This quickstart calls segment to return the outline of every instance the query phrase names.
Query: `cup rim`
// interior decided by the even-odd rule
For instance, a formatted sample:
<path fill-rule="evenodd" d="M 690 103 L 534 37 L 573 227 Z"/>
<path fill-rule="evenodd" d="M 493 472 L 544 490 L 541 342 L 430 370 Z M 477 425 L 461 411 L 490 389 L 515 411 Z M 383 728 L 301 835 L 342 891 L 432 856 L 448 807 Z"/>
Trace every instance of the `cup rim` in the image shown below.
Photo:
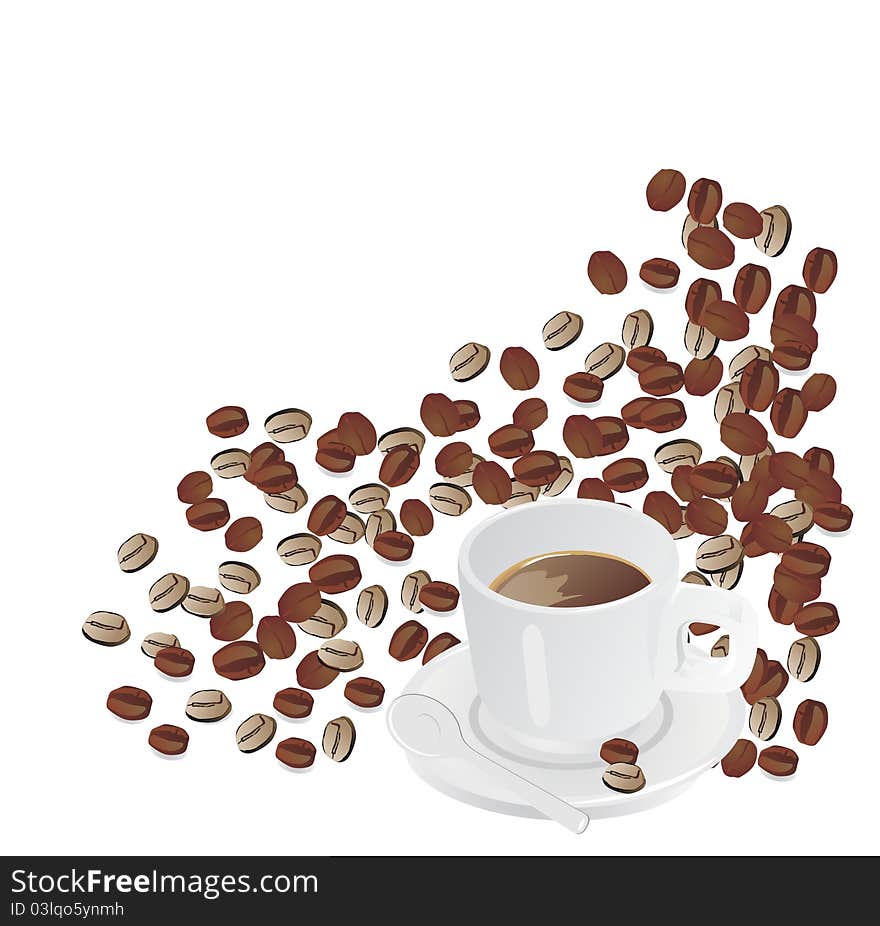
<path fill-rule="evenodd" d="M 549 499 L 504 510 L 481 521 L 470 530 L 463 541 L 459 550 L 458 565 L 462 580 L 466 580 L 472 588 L 511 609 L 533 614 L 552 612 L 558 617 L 591 613 L 614 608 L 623 604 L 636 601 L 657 591 L 663 582 L 652 578 L 648 585 L 634 593 L 612 601 L 578 607 L 556 608 L 524 602 L 499 594 L 475 574 L 470 561 L 471 548 L 485 529 L 499 520 L 514 518 L 532 510 L 532 504 L 537 504 L 543 507 L 561 507 L 598 508 L 606 512 L 613 503 L 590 499 L 569 499 Z M 616 515 L 627 517 L 644 525 L 646 521 L 656 527 L 658 542 L 666 546 L 677 559 L 674 541 L 659 524 L 642 513 L 626 507 L 617 505 Z"/>

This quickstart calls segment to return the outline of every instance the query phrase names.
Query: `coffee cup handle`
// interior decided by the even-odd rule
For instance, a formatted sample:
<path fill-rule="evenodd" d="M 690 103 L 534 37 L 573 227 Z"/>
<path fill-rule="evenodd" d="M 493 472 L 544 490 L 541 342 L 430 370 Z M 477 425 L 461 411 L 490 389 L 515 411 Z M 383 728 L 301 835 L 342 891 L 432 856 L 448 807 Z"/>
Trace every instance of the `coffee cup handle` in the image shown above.
<path fill-rule="evenodd" d="M 666 616 L 666 633 L 674 636 L 675 661 L 665 686 L 667 690 L 702 692 L 728 692 L 740 686 L 748 676 L 753 666 L 757 646 L 758 620 L 755 611 L 744 598 L 728 590 L 682 583 L 678 588 Z M 684 628 L 693 621 L 718 623 L 728 631 L 730 638 L 729 655 L 723 658 L 712 657 L 699 651 L 687 653 L 684 644 Z"/>

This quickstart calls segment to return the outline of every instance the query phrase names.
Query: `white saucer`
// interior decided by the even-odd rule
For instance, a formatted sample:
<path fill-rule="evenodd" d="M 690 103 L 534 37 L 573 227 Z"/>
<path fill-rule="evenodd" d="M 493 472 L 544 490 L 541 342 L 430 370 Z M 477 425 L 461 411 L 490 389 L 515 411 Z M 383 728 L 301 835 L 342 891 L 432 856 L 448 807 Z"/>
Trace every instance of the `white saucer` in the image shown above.
<path fill-rule="evenodd" d="M 468 647 L 465 643 L 432 660 L 413 677 L 403 692 L 427 694 L 447 705 L 459 719 L 465 740 L 476 749 L 595 817 L 614 816 L 645 810 L 677 796 L 702 773 L 717 763 L 729 750 L 742 731 L 746 706 L 738 689 L 726 694 L 664 693 L 655 710 L 639 724 L 617 734 L 639 745 L 639 763 L 648 784 L 636 794 L 622 794 L 608 789 L 601 780 L 606 765 L 596 754 L 581 756 L 548 754 L 529 750 L 502 734 L 477 695 Z M 418 775 L 435 788 L 457 799 L 496 812 L 529 817 L 541 817 L 538 811 L 482 773 L 477 765 L 460 759 L 419 757 L 408 753 L 408 760 Z"/>

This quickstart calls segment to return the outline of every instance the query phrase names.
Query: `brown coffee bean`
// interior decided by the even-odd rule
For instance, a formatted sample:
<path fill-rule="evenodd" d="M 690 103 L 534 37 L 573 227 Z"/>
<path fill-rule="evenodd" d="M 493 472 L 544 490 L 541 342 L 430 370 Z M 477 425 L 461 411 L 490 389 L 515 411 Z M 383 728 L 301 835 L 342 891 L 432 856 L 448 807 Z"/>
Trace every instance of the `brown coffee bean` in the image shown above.
<path fill-rule="evenodd" d="M 804 464 L 802 459 L 793 454 L 791 455 L 803 469 L 798 472 L 803 475 L 803 481 L 796 488 L 795 497 L 807 502 L 815 509 L 827 503 L 840 503 L 842 499 L 842 489 L 839 483 L 830 475 L 816 471 L 812 471 Z"/>
<path fill-rule="evenodd" d="M 731 497 L 731 507 L 734 517 L 740 522 L 749 522 L 763 514 L 769 501 L 769 495 L 765 485 L 758 481 L 750 480 L 739 484 Z"/>
<path fill-rule="evenodd" d="M 187 521 L 191 527 L 201 531 L 209 531 L 219 529 L 228 523 L 230 515 L 226 502 L 218 498 L 209 498 L 204 501 L 191 505 L 186 512 Z"/>
<path fill-rule="evenodd" d="M 308 740 L 297 737 L 289 737 L 278 743 L 275 754 L 277 759 L 288 767 L 296 769 L 306 769 L 313 765 L 316 754 L 316 747 Z"/>
<path fill-rule="evenodd" d="M 545 347 L 549 350 L 554 351 L 567 347 L 579 337 L 583 328 L 583 318 L 576 313 L 568 311 L 561 311 L 549 319 L 543 328 L 542 335 Z"/>
<path fill-rule="evenodd" d="M 533 389 L 538 383 L 540 376 L 539 366 L 533 355 L 523 347 L 508 347 L 503 351 L 500 362 L 500 368 L 502 376 L 507 384 L 514 390 L 523 391 Z"/>
<path fill-rule="evenodd" d="M 527 431 L 533 431 L 546 422 L 548 415 L 547 403 L 539 398 L 535 397 L 523 400 L 516 408 L 513 413 L 512 420 L 513 425 Z"/>
<path fill-rule="evenodd" d="M 831 532 L 842 532 L 847 530 L 851 527 L 853 516 L 852 509 L 847 505 L 839 503 L 828 502 L 817 507 L 813 512 L 816 524 L 824 530 Z"/>
<path fill-rule="evenodd" d="M 781 205 L 775 205 L 762 210 L 761 215 L 763 226 L 759 235 L 755 236 L 754 241 L 759 250 L 772 258 L 782 253 L 787 245 L 790 237 L 792 225 L 790 216 L 787 210 Z"/>
<path fill-rule="evenodd" d="M 734 300 L 739 307 L 749 314 L 756 314 L 766 303 L 771 291 L 772 286 L 770 273 L 766 268 L 755 264 L 746 264 L 738 271 L 733 288 L 733 294 Z"/>
<path fill-rule="evenodd" d="M 583 415 L 572 415 L 567 418 L 563 428 L 563 440 L 566 446 L 575 457 L 582 458 L 590 458 L 595 456 L 602 440 L 599 430 L 593 420 Z M 490 448 L 492 444 L 492 439 L 490 435 Z"/>
<path fill-rule="evenodd" d="M 788 683 L 788 674 L 782 665 L 777 660 L 768 660 L 762 677 L 753 690 L 753 694 L 750 704 L 762 698 L 776 698 L 784 691 Z"/>
<path fill-rule="evenodd" d="M 153 728 L 149 734 L 148 745 L 161 754 L 171 756 L 181 755 L 186 752 L 189 740 L 189 734 L 182 728 L 176 725 L 164 724 Z"/>
<path fill-rule="evenodd" d="M 145 690 L 131 686 L 122 686 L 109 692 L 106 704 L 109 711 L 124 720 L 134 721 L 145 719 L 150 713 L 152 705 L 152 698 Z"/>
<path fill-rule="evenodd" d="M 408 499 L 403 502 L 400 512 L 401 524 L 410 535 L 419 537 L 428 535 L 432 531 L 434 524 L 434 519 L 431 511 L 425 503 L 417 499 Z"/>
<path fill-rule="evenodd" d="M 771 746 L 762 750 L 758 757 L 758 766 L 769 774 L 776 777 L 788 777 L 795 773 L 798 763 L 798 757 L 794 750 L 780 746 Z"/>
<path fill-rule="evenodd" d="M 411 446 L 401 445 L 390 450 L 385 454 L 380 465 L 379 478 L 386 486 L 397 487 L 406 484 L 417 472 L 420 462 L 420 456 Z"/>
<path fill-rule="evenodd" d="M 804 683 L 810 681 L 817 673 L 821 660 L 821 650 L 819 644 L 814 638 L 807 636 L 792 643 L 789 651 L 787 663 L 790 676 Z"/>
<path fill-rule="evenodd" d="M 417 621 L 411 620 L 404 623 L 394 632 L 389 645 L 389 654 L 398 661 L 406 661 L 419 655 L 428 641 L 428 630 Z"/>
<path fill-rule="evenodd" d="M 808 412 L 798 391 L 790 388 L 782 388 L 777 394 L 772 404 L 770 413 L 771 423 L 776 433 L 784 438 L 793 438 L 799 433 L 806 421 Z"/>
<path fill-rule="evenodd" d="M 837 608 L 831 603 L 815 601 L 802 607 L 794 619 L 795 626 L 799 633 L 812 637 L 822 636 L 832 632 L 838 627 L 840 623 Z"/>
<path fill-rule="evenodd" d="M 742 545 L 738 539 L 728 534 L 724 534 L 708 539 L 700 543 L 697 549 L 696 558 L 696 565 L 702 571 L 708 573 L 721 572 L 732 568 L 742 560 L 744 553 Z"/>
<path fill-rule="evenodd" d="M 349 504 L 357 511 L 363 514 L 368 514 L 386 508 L 390 498 L 390 492 L 386 486 L 376 483 L 370 483 L 358 487 L 349 493 Z"/>
<path fill-rule="evenodd" d="M 757 759 L 757 748 L 750 740 L 738 739 L 731 749 L 721 760 L 722 772 L 729 777 L 739 778 L 752 769 Z"/>
<path fill-rule="evenodd" d="M 296 675 L 298 684 L 303 688 L 313 690 L 323 689 L 335 680 L 339 674 L 338 670 L 332 668 L 321 661 L 317 651 L 312 651 L 305 656 L 297 666 Z"/>
<path fill-rule="evenodd" d="M 692 184 L 688 199 L 688 207 L 689 213 L 696 222 L 704 225 L 711 222 L 716 218 L 722 202 L 722 191 L 721 186 L 716 180 L 702 178 L 697 180 Z"/>
<path fill-rule="evenodd" d="M 447 482 L 462 488 L 470 488 L 473 483 L 473 473 L 478 463 L 485 462 L 485 458 L 478 454 L 474 454 L 471 466 L 463 473 L 458 476 L 448 477 Z"/>
<path fill-rule="evenodd" d="M 177 494 L 180 501 L 189 504 L 197 504 L 206 500 L 210 495 L 213 488 L 213 482 L 209 473 L 202 471 L 194 471 L 183 477 L 177 488 Z"/>
<path fill-rule="evenodd" d="M 815 293 L 825 293 L 833 283 L 836 277 L 838 267 L 836 254 L 827 248 L 815 247 L 807 254 L 803 267 L 803 278 L 808 288 Z"/>
<path fill-rule="evenodd" d="M 207 416 L 206 421 L 207 428 L 212 435 L 223 438 L 231 438 L 244 432 L 250 426 L 246 410 L 239 406 L 222 406 Z"/>
<path fill-rule="evenodd" d="M 678 265 L 673 261 L 663 258 L 656 257 L 645 261 L 641 266 L 639 276 L 648 285 L 660 289 L 668 289 L 676 286 L 679 280 L 680 270 Z"/>
<path fill-rule="evenodd" d="M 830 374 L 813 374 L 805 382 L 801 389 L 801 398 L 806 409 L 810 412 L 818 412 L 827 407 L 833 400 L 836 394 L 837 388 L 836 382 Z"/>
<path fill-rule="evenodd" d="M 675 467 L 671 476 L 671 487 L 676 496 L 683 502 L 689 503 L 694 500 L 703 497 L 695 490 L 690 482 L 690 474 L 693 468 L 691 465 L 683 464 Z"/>
<path fill-rule="evenodd" d="M 307 717 L 311 714 L 314 703 L 313 696 L 307 691 L 298 688 L 288 687 L 277 692 L 273 700 L 273 708 L 279 713 L 289 718 L 300 719 Z"/>
<path fill-rule="evenodd" d="M 641 420 L 644 426 L 655 433 L 666 433 L 679 428 L 685 424 L 687 417 L 684 406 L 678 399 L 668 398 L 661 398 L 656 400 L 642 411 Z"/>
<path fill-rule="evenodd" d="M 779 366 L 787 370 L 797 372 L 807 369 L 811 363 L 813 351 L 804 343 L 793 341 L 787 341 L 775 345 L 770 358 Z"/>
<path fill-rule="evenodd" d="M 725 207 L 722 220 L 725 228 L 733 235 L 738 238 L 745 239 L 754 238 L 761 233 L 763 226 L 763 220 L 761 214 L 753 207 L 745 203 L 730 203 Z"/>
<path fill-rule="evenodd" d="M 656 364 L 666 362 L 668 356 L 661 349 L 651 346 L 633 347 L 627 352 L 626 365 L 631 369 L 638 374 L 644 370 Z M 573 375 L 588 376 L 593 374 L 575 374 Z"/>
<path fill-rule="evenodd" d="M 817 598 L 821 592 L 821 582 L 818 578 L 805 576 L 791 573 L 780 564 L 774 571 L 773 586 L 783 598 L 789 601 L 803 603 Z"/>
<path fill-rule="evenodd" d="M 231 680 L 240 680 L 254 676 L 260 673 L 265 665 L 265 660 L 261 649 L 257 643 L 247 640 L 240 640 L 229 643 L 214 653 L 213 660 L 215 671 L 220 675 Z"/>
<path fill-rule="evenodd" d="M 705 396 L 718 386 L 723 376 L 723 364 L 718 356 L 712 356 L 704 359 L 693 358 L 684 369 L 684 385 L 686 390 L 690 395 Z"/>
<path fill-rule="evenodd" d="M 698 222 L 688 213 L 685 217 L 682 228 L 681 235 L 682 246 L 687 250 L 687 245 L 688 239 L 694 230 L 701 227 L 710 227 L 716 229 L 720 228 L 717 217 L 705 226 Z"/>
<path fill-rule="evenodd" d="M 386 615 L 388 606 L 388 598 L 387 593 L 381 585 L 372 585 L 363 589 L 359 594 L 356 606 L 356 613 L 359 620 L 369 628 L 377 627 L 382 623 Z"/>
<path fill-rule="evenodd" d="M 752 668 L 749 675 L 745 681 L 741 686 L 741 690 L 746 701 L 750 704 L 755 700 L 754 693 L 764 678 L 765 676 L 768 664 L 767 653 L 761 648 L 757 648 L 755 657 Z"/>
<path fill-rule="evenodd" d="M 318 657 L 324 665 L 341 672 L 349 672 L 359 669 L 363 665 L 364 657 L 360 646 L 355 641 L 336 639 L 322 644 L 318 651 Z"/>
<path fill-rule="evenodd" d="M 159 650 L 154 659 L 154 664 L 158 670 L 169 677 L 178 678 L 187 677 L 193 672 L 195 657 L 189 650 L 179 647 L 172 646 Z"/>
<path fill-rule="evenodd" d="M 634 763 L 612 763 L 604 772 L 602 776 L 603 784 L 610 789 L 622 793 L 634 793 L 642 789 L 645 785 L 645 777 L 643 771 Z"/>
<path fill-rule="evenodd" d="M 629 440 L 628 430 L 625 423 L 622 419 L 612 416 L 601 416 L 592 420 L 599 432 L 600 440 L 597 450 L 597 455 L 606 455 L 618 452 L 626 446 Z"/>
<path fill-rule="evenodd" d="M 769 360 L 755 359 L 750 362 L 743 371 L 739 384 L 740 396 L 745 407 L 758 411 L 764 411 L 770 406 L 777 394 L 779 383 L 779 374 L 774 364 Z"/>
<path fill-rule="evenodd" d="M 458 604 L 459 598 L 459 590 L 451 583 L 439 581 L 430 581 L 422 586 L 418 592 L 418 599 L 423 606 L 435 612 L 444 613 L 454 611 Z"/>
<path fill-rule="evenodd" d="M 490 450 L 497 456 L 508 459 L 517 458 L 531 451 L 534 447 L 534 439 L 531 432 L 512 424 L 502 426 L 490 434 L 488 440 Z"/>
<path fill-rule="evenodd" d="M 583 499 L 589 499 L 614 503 L 615 499 L 614 493 L 611 489 L 602 479 L 590 477 L 582 480 L 578 488 L 577 497 Z"/>
<path fill-rule="evenodd" d="M 342 554 L 338 554 L 325 557 L 315 563 L 310 567 L 309 574 L 310 581 L 323 592 L 329 594 L 338 594 L 355 588 L 360 582 L 362 577 L 358 561 L 353 556 Z"/>
<path fill-rule="evenodd" d="M 313 506 L 309 515 L 307 524 L 309 531 L 318 536 L 324 536 L 330 534 L 341 526 L 347 514 L 347 509 L 344 501 L 334 495 L 328 495 L 317 501 Z"/>
<path fill-rule="evenodd" d="M 262 523 L 257 519 L 250 516 L 238 519 L 229 525 L 225 533 L 225 544 L 227 548 L 235 552 L 248 552 L 261 542 L 263 536 Z"/>
<path fill-rule="evenodd" d="M 718 283 L 713 280 L 698 277 L 689 287 L 685 300 L 685 309 L 690 321 L 699 324 L 699 318 L 706 306 L 722 299 L 722 290 Z"/>
<path fill-rule="evenodd" d="M 426 664 L 437 656 L 450 649 L 460 644 L 461 640 L 452 634 L 447 632 L 442 632 L 433 638 L 427 645 L 424 651 L 422 659 L 422 665 Z"/>
<path fill-rule="evenodd" d="M 703 308 L 695 322 L 706 328 L 719 339 L 726 341 L 740 340 L 748 334 L 749 328 L 748 315 L 739 308 L 735 303 L 723 300 L 719 300 L 708 304 Z"/>
<path fill-rule="evenodd" d="M 377 435 L 374 425 L 366 416 L 359 412 L 345 412 L 340 417 L 337 426 L 337 431 L 340 442 L 350 447 L 357 456 L 367 455 L 375 449 L 377 441 Z"/>
<path fill-rule="evenodd" d="M 537 450 L 524 455 L 514 462 L 513 467 L 514 477 L 524 485 L 535 487 L 542 487 L 551 483 L 561 472 L 561 467 L 558 456 L 551 451 Z"/>
<path fill-rule="evenodd" d="M 656 400 L 651 397 L 645 396 L 641 396 L 623 405 L 621 409 L 621 417 L 629 427 L 644 429 L 644 425 L 641 419 L 642 412 L 651 406 Z"/>
<path fill-rule="evenodd" d="M 687 181 L 682 173 L 674 169 L 660 169 L 649 182 L 646 189 L 646 197 L 649 208 L 655 211 L 667 212 L 678 204 L 684 196 Z"/>
<path fill-rule="evenodd" d="M 435 468 L 439 475 L 449 477 L 460 475 L 469 468 L 473 460 L 473 452 L 469 444 L 461 441 L 456 441 L 444 446 L 435 457 Z"/>
<path fill-rule="evenodd" d="M 381 682 L 368 677 L 359 677 L 347 682 L 344 691 L 345 698 L 358 707 L 368 709 L 375 708 L 381 705 L 384 699 L 385 689 Z"/>
<path fill-rule="evenodd" d="M 430 393 L 423 398 L 420 409 L 420 416 L 423 423 L 434 436 L 443 437 L 451 436 L 458 430 L 460 423 L 460 415 L 453 401 L 443 393 Z"/>
<path fill-rule="evenodd" d="M 762 423 L 755 417 L 747 413 L 735 412 L 726 416 L 721 422 L 720 431 L 721 440 L 728 448 L 739 454 L 755 454 L 766 448 L 768 440 L 766 430 Z"/>
<path fill-rule="evenodd" d="M 411 557 L 414 546 L 412 537 L 408 534 L 398 531 L 386 531 L 377 535 L 372 544 L 374 551 L 383 558 L 392 562 L 402 562 L 407 560 Z"/>
<path fill-rule="evenodd" d="M 689 320 L 685 326 L 684 337 L 684 344 L 687 351 L 697 359 L 706 359 L 714 355 L 720 340 L 706 328 Z"/>
<path fill-rule="evenodd" d="M 454 352 L 449 361 L 449 368 L 452 378 L 458 382 L 466 382 L 472 380 L 483 372 L 489 364 L 491 353 L 487 346 L 474 342 L 469 342 Z"/>
<path fill-rule="evenodd" d="M 615 738 L 606 741 L 602 744 L 599 751 L 599 755 L 602 760 L 610 764 L 619 763 L 634 763 L 638 760 L 639 748 L 635 744 L 628 740 L 621 738 Z"/>
<path fill-rule="evenodd" d="M 767 348 L 756 345 L 749 345 L 738 352 L 731 360 L 728 367 L 728 371 L 732 382 L 740 381 L 745 371 L 753 361 L 759 360 L 766 361 L 770 360 L 770 352 Z"/>
<path fill-rule="evenodd" d="M 694 488 L 703 495 L 713 498 L 726 498 L 731 496 L 740 482 L 740 476 L 735 467 L 727 463 L 716 460 L 698 464 L 690 474 L 690 480 Z"/>
<path fill-rule="evenodd" d="M 679 391 L 684 386 L 684 375 L 680 364 L 668 362 L 658 363 L 648 367 L 639 373 L 639 384 L 643 391 L 658 397 L 672 394 Z"/>
<path fill-rule="evenodd" d="M 711 536 L 722 534 L 726 530 L 728 519 L 727 512 L 719 503 L 709 498 L 698 498 L 689 502 L 685 511 L 685 523 L 693 532 Z"/>
<path fill-rule="evenodd" d="M 566 377 L 563 386 L 563 392 L 575 401 L 587 404 L 596 402 L 601 398 L 604 387 L 603 380 L 593 374 L 582 372 L 576 372 Z"/>
<path fill-rule="evenodd" d="M 480 411 L 477 403 L 471 400 L 461 399 L 453 400 L 460 417 L 458 430 L 459 432 L 469 430 L 475 427 L 480 423 L 481 417 Z"/>
<path fill-rule="evenodd" d="M 249 483 L 256 484 L 256 474 L 265 467 L 271 466 L 285 462 L 284 451 L 272 442 L 263 442 L 250 452 L 250 462 L 244 476 Z M 260 479 L 269 480 L 268 472 Z M 263 489 L 264 492 L 270 489 Z"/>
<path fill-rule="evenodd" d="M 233 448 L 216 453 L 211 459 L 211 467 L 220 478 L 227 479 L 241 477 L 246 473 L 251 461 L 250 455 L 245 451 L 239 448 Z"/>
<path fill-rule="evenodd" d="M 799 351 L 801 345 L 810 355 L 818 349 L 818 334 L 816 330 L 810 323 L 796 315 L 782 315 L 771 324 L 770 337 L 774 347 L 788 345 L 787 350 L 793 350 L 792 345 L 798 345 L 797 350 Z"/>
<path fill-rule="evenodd" d="M 295 466 L 290 462 L 282 460 L 274 463 L 268 463 L 253 471 L 251 481 L 259 490 L 270 494 L 288 491 L 298 485 L 298 475 Z"/>
<path fill-rule="evenodd" d="M 751 708 L 749 719 L 749 727 L 752 734 L 759 740 L 766 741 L 773 739 L 778 731 L 782 717 L 782 708 L 775 697 L 764 697 L 755 701 Z"/>
<path fill-rule="evenodd" d="M 735 254 L 734 246 L 730 239 L 721 231 L 712 227 L 699 226 L 687 237 L 687 250 L 690 257 L 701 266 L 707 269 L 716 270 L 730 266 L 733 262 Z"/>
<path fill-rule="evenodd" d="M 748 522 L 741 533 L 741 540 L 746 556 L 751 557 L 759 556 L 768 553 L 782 553 L 790 547 L 793 539 L 790 526 L 779 518 L 768 514 L 761 514 Z"/>
<path fill-rule="evenodd" d="M 250 606 L 240 601 L 230 601 L 225 606 L 223 610 L 211 617 L 210 622 L 210 633 L 216 639 L 224 641 L 233 641 L 239 639 L 250 630 L 253 625 L 253 615 Z"/>
<path fill-rule="evenodd" d="M 484 503 L 492 505 L 502 504 L 509 499 L 512 491 L 512 482 L 510 477 L 500 464 L 491 461 L 478 463 L 474 471 L 473 488 L 477 495 Z"/>
<path fill-rule="evenodd" d="M 283 593 L 278 602 L 278 613 L 285 621 L 299 623 L 314 615 L 320 606 L 321 602 L 320 593 L 321 589 L 312 582 L 300 582 L 291 586 Z M 333 556 L 326 559 L 334 559 Z"/>
<path fill-rule="evenodd" d="M 235 732 L 236 743 L 240 751 L 247 754 L 255 752 L 267 745 L 274 737 L 277 727 L 277 723 L 274 718 L 261 713 L 257 713 L 245 719 L 237 728 Z"/>
<path fill-rule="evenodd" d="M 806 451 L 803 455 L 804 461 L 810 469 L 828 473 L 833 476 L 835 465 L 833 454 L 828 450 L 823 448 L 813 447 Z"/>
<path fill-rule="evenodd" d="M 818 544 L 801 541 L 783 552 L 781 563 L 788 572 L 798 575 L 821 578 L 827 575 L 832 557 L 826 548 Z"/>
<path fill-rule="evenodd" d="M 168 611 L 181 604 L 189 593 L 190 583 L 186 577 L 176 573 L 168 573 L 155 581 L 149 591 L 149 602 L 153 611 L 161 613 Z"/>
<path fill-rule="evenodd" d="M 627 271 L 622 261 L 613 253 L 609 251 L 596 251 L 590 256 L 587 269 L 589 280 L 598 292 L 609 295 L 621 293 L 627 284 Z"/>
<path fill-rule="evenodd" d="M 354 466 L 355 454 L 352 448 L 345 444 L 331 441 L 316 451 L 315 459 L 319 466 L 332 473 L 343 473 L 350 472 Z"/>
<path fill-rule="evenodd" d="M 584 366 L 586 372 L 597 376 L 601 379 L 605 380 L 616 374 L 622 367 L 627 355 L 621 346 L 610 342 L 604 342 L 592 350 L 585 359 Z"/>
<path fill-rule="evenodd" d="M 628 314 L 624 319 L 621 335 L 626 350 L 631 351 L 637 348 L 647 346 L 651 340 L 654 328 L 653 320 L 649 312 L 645 310 L 636 310 Z"/>
<path fill-rule="evenodd" d="M 266 656 L 272 659 L 285 659 L 290 657 L 296 649 L 296 636 L 290 624 L 283 618 L 276 616 L 262 617 L 258 625 L 256 634 L 258 643 Z"/>
<path fill-rule="evenodd" d="M 804 287 L 791 284 L 783 288 L 778 295 L 774 305 L 773 314 L 773 322 L 778 322 L 787 317 L 795 316 L 811 327 L 815 321 L 817 313 L 817 303 L 814 293 Z"/>
<path fill-rule="evenodd" d="M 605 484 L 616 492 L 627 492 L 634 491 L 644 486 L 648 480 L 647 468 L 643 460 L 636 458 L 621 458 L 608 465 L 602 472 L 602 478 Z"/>
<path fill-rule="evenodd" d="M 674 497 L 663 491 L 649 492 L 645 497 L 643 505 L 643 513 L 657 521 L 671 534 L 675 534 L 683 525 L 683 515 L 681 507 Z"/>

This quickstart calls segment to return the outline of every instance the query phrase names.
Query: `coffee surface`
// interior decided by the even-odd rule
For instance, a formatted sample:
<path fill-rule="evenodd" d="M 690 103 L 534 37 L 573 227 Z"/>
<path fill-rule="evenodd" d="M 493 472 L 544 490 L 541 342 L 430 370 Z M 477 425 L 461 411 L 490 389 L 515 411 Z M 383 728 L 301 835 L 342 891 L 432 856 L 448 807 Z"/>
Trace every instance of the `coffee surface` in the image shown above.
<path fill-rule="evenodd" d="M 650 584 L 650 579 L 640 568 L 625 560 L 608 554 L 585 551 L 560 551 L 529 558 L 510 567 L 502 573 L 490 584 L 490 588 L 503 596 L 526 603 L 546 607 L 572 608 L 590 606 L 618 600 L 633 594 Z"/>

